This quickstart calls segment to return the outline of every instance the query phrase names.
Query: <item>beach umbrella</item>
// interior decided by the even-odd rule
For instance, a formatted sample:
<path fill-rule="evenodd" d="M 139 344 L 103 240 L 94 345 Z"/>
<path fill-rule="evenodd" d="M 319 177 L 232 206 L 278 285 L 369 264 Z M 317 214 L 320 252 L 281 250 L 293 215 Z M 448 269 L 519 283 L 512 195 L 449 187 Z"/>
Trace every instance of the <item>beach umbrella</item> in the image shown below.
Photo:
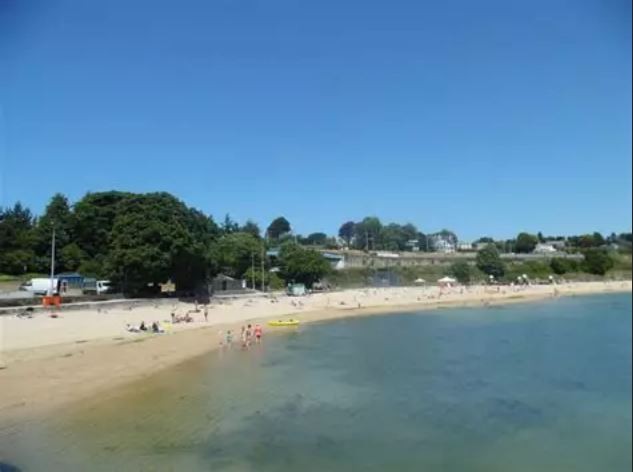
<path fill-rule="evenodd" d="M 439 285 L 444 286 L 449 286 L 457 282 L 457 280 L 451 277 L 450 277 L 447 276 L 442 278 L 437 281 Z"/>
<path fill-rule="evenodd" d="M 421 278 L 417 278 L 414 282 L 414 283 L 419 284 L 424 284 L 426 281 L 425 280 Z"/>

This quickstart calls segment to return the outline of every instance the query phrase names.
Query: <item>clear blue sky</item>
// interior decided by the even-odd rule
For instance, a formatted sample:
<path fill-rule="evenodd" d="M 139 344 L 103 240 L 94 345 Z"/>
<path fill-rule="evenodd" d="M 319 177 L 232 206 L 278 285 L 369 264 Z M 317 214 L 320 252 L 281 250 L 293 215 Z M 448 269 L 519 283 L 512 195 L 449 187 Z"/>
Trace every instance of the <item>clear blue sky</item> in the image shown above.
<path fill-rule="evenodd" d="M 169 191 L 219 220 L 228 212 L 239 221 L 251 218 L 265 226 L 274 216 L 285 215 L 299 232 L 336 232 L 342 222 L 376 214 L 384 221 L 413 222 L 426 232 L 448 227 L 466 240 L 486 234 L 503 238 L 523 230 L 564 233 L 631 229 L 631 1 L 622 0 L 445 1 L 287 0 L 142 1 L 0 0 L 0 206 L 22 201 L 39 214 L 54 191 L 64 193 L 75 202 L 87 190 Z"/>

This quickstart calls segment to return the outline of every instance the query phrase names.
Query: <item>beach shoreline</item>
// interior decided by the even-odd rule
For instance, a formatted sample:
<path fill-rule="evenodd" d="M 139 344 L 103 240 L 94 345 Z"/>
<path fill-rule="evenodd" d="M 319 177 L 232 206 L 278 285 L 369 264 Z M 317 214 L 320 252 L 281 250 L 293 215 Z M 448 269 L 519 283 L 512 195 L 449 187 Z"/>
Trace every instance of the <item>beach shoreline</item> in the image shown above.
<path fill-rule="evenodd" d="M 43 315 L 25 321 L 14 317 L 1 320 L 0 345 L 0 427 L 53 411 L 83 399 L 98 396 L 104 401 L 119 388 L 218 349 L 226 331 L 230 329 L 236 334 L 245 323 L 265 325 L 271 319 L 295 317 L 307 324 L 343 318 L 419 311 L 432 312 L 439 308 L 481 306 L 528 302 L 566 296 L 631 292 L 631 281 L 609 282 L 592 282 L 522 287 L 457 287 L 441 290 L 437 287 L 362 289 L 317 294 L 302 298 L 283 297 L 233 301 L 214 306 L 210 311 L 209 322 L 203 321 L 201 313 L 195 313 L 195 323 L 174 326 L 172 333 L 157 335 L 127 333 L 124 329 L 126 322 L 141 320 L 151 322 L 153 317 L 162 320 L 169 318 L 169 311 L 174 309 L 182 313 L 194 307 L 182 303 L 175 307 L 146 307 L 133 312 L 97 313 L 87 312 L 67 313 L 59 320 Z M 287 331 L 265 327 L 266 335 Z M 65 323 L 70 327 L 63 331 Z"/>

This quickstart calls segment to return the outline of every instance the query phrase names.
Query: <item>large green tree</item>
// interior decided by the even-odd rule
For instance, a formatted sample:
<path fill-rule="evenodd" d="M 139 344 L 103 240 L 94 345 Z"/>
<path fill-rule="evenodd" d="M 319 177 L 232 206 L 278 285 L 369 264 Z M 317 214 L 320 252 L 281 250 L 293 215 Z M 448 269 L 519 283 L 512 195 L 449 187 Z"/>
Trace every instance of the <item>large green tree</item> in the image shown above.
<path fill-rule="evenodd" d="M 382 248 L 382 242 L 380 237 L 382 228 L 383 226 L 380 220 L 376 217 L 365 217 L 362 221 L 355 224 L 354 229 L 354 244 L 355 248 L 360 249 L 373 250 Z"/>
<path fill-rule="evenodd" d="M 314 250 L 302 247 L 293 243 L 285 243 L 280 250 L 279 259 L 282 278 L 288 283 L 302 283 L 309 287 L 319 280 L 331 270 L 330 264 L 327 261 L 320 253 Z"/>
<path fill-rule="evenodd" d="M 317 233 L 312 233 L 307 236 L 304 241 L 306 245 L 322 246 L 326 244 L 328 239 L 327 235 L 325 233 L 319 232 L 315 232 Z"/>
<path fill-rule="evenodd" d="M 247 220 L 245 224 L 241 227 L 239 231 L 241 232 L 250 234 L 259 239 L 261 236 L 261 232 L 260 228 L 258 224 L 251 220 Z"/>
<path fill-rule="evenodd" d="M 88 193 L 74 205 L 73 231 L 74 235 L 74 242 L 91 258 L 106 255 L 109 251 L 112 228 L 122 202 L 135 196 L 134 194 L 115 191 Z"/>
<path fill-rule="evenodd" d="M 34 249 L 35 235 L 33 229 L 33 217 L 30 211 L 18 202 L 12 208 L 0 209 L 0 273 L 15 274 L 19 274 L 34 268 L 35 256 Z"/>
<path fill-rule="evenodd" d="M 70 243 L 61 249 L 60 254 L 60 261 L 65 270 L 71 271 L 75 271 L 79 269 L 83 262 L 85 262 L 87 258 L 85 252 L 75 243 Z"/>
<path fill-rule="evenodd" d="M 237 222 L 232 219 L 228 213 L 225 216 L 223 223 L 222 221 L 222 226 L 221 228 L 223 233 L 228 234 L 237 232 L 240 230 L 239 225 Z"/>
<path fill-rule="evenodd" d="M 35 251 L 38 256 L 37 270 L 46 271 L 50 268 L 51 246 L 53 227 L 55 230 L 55 238 L 57 251 L 56 256 L 58 256 L 60 250 L 72 242 L 73 236 L 74 217 L 68 200 L 64 195 L 57 193 L 52 197 L 43 214 L 37 221 Z M 66 269 L 63 265 L 60 258 L 56 257 L 56 271 L 59 272 Z"/>
<path fill-rule="evenodd" d="M 78 268 L 80 273 L 95 277 L 107 277 L 105 262 L 110 252 L 111 234 L 115 219 L 119 213 L 119 209 L 124 201 L 135 196 L 133 193 L 114 191 L 88 193 L 73 206 L 73 241 L 83 252 L 84 256 Z"/>
<path fill-rule="evenodd" d="M 417 239 L 418 231 L 416 227 L 412 224 L 400 225 L 395 223 L 391 223 L 383 227 L 380 232 L 380 244 L 382 249 L 393 251 L 404 251 L 408 249 L 407 242 Z"/>
<path fill-rule="evenodd" d="M 496 278 L 501 278 L 505 273 L 505 265 L 499 254 L 497 248 L 493 245 L 489 245 L 477 252 L 476 263 L 478 269 L 488 275 L 492 275 Z"/>
<path fill-rule="evenodd" d="M 601 233 L 597 232 L 592 233 L 594 234 L 585 234 L 578 236 L 572 236 L 568 238 L 569 245 L 573 247 L 582 249 L 595 248 L 599 247 L 605 244 L 605 240 Z"/>
<path fill-rule="evenodd" d="M 212 251 L 216 266 L 218 271 L 235 278 L 242 278 L 248 269 L 254 264 L 258 268 L 261 266 L 263 247 L 262 241 L 249 233 L 237 232 L 222 236 L 214 245 Z"/>
<path fill-rule="evenodd" d="M 205 261 L 199 262 L 208 252 L 202 243 L 196 240 L 196 231 L 202 232 L 208 223 L 201 213 L 191 211 L 181 202 L 166 192 L 132 196 L 121 203 L 113 224 L 110 248 L 107 260 L 107 267 L 111 279 L 127 293 L 139 293 L 149 282 L 155 285 L 174 279 L 177 289 L 190 289 L 206 279 L 207 269 Z"/>
<path fill-rule="evenodd" d="M 189 207 L 183 215 L 184 223 L 190 237 L 191 244 L 185 250 L 181 250 L 173 262 L 172 271 L 172 278 L 178 289 L 192 290 L 216 273 L 217 267 L 212 257 L 211 247 L 220 234 L 220 230 L 211 217 L 206 215 L 200 211 Z"/>
<path fill-rule="evenodd" d="M 273 220 L 267 229 L 267 235 L 270 239 L 274 240 L 278 240 L 282 236 L 291 232 L 291 227 L 289 221 L 284 217 L 279 217 Z"/>
<path fill-rule="evenodd" d="M 533 252 L 537 245 L 539 241 L 538 237 L 535 235 L 523 232 L 517 236 L 515 247 L 515 251 L 518 253 L 529 253 Z"/>
<path fill-rule="evenodd" d="M 347 221 L 341 225 L 338 232 L 338 236 L 343 239 L 348 247 L 351 245 L 352 239 L 354 237 L 355 227 L 355 223 L 352 221 Z"/>

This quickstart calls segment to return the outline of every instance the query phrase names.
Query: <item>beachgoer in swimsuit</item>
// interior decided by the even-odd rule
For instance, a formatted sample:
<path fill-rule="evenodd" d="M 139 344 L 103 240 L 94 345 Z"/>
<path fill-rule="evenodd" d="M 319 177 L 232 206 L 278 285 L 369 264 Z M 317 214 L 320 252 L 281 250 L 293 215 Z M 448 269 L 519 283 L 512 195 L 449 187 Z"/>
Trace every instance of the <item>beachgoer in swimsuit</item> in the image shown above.
<path fill-rule="evenodd" d="M 231 330 L 227 330 L 226 335 L 226 343 L 229 348 L 232 344 L 233 339 L 233 335 Z"/>
<path fill-rule="evenodd" d="M 257 344 L 261 342 L 262 333 L 263 335 L 262 329 L 260 325 L 256 325 L 254 331 L 255 336 Z"/>
<path fill-rule="evenodd" d="M 250 345 L 251 343 L 253 333 L 252 331 L 252 327 L 250 324 L 247 326 L 246 333 L 246 339 L 247 345 Z"/>
<path fill-rule="evenodd" d="M 246 327 L 244 326 L 242 326 L 241 331 L 241 337 L 242 347 L 245 348 L 247 347 L 247 342 Z"/>

